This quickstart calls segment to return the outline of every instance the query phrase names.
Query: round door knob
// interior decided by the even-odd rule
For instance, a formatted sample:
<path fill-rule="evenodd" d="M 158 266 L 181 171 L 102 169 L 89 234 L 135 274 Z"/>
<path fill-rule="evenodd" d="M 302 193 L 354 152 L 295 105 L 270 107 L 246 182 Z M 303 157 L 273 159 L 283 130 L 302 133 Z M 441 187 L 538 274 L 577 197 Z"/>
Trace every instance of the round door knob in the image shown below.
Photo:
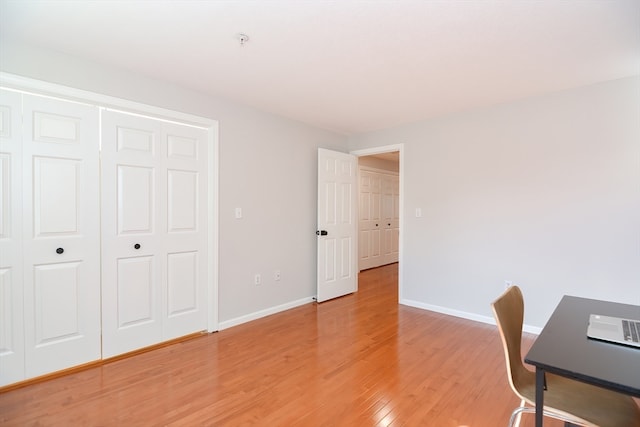
<path fill-rule="evenodd" d="M 378 227 L 380 225 L 376 223 L 375 226 Z"/>
<path fill-rule="evenodd" d="M 134 247 L 136 250 L 140 249 L 141 245 L 137 243 L 134 245 Z"/>
<path fill-rule="evenodd" d="M 62 248 L 57 248 L 56 251 L 57 254 L 62 254 L 64 251 L 64 249 Z"/>
<path fill-rule="evenodd" d="M 389 224 L 388 222 L 388 226 L 391 226 L 390 222 Z"/>

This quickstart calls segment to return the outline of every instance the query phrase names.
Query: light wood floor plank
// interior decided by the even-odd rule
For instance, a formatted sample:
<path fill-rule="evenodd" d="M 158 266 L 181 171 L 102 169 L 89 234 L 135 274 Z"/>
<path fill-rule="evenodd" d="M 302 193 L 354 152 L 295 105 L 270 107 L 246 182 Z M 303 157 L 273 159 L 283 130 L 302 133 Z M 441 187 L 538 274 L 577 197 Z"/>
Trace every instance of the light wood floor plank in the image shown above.
<path fill-rule="evenodd" d="M 395 264 L 360 273 L 359 293 L 320 304 L 310 304 L 222 331 L 65 376 L 0 394 L 0 424 L 4 426 L 242 426 L 386 426 L 483 427 L 506 426 L 510 413 L 518 402 L 508 386 L 500 341 L 495 327 L 397 304 L 397 268 Z M 533 426 L 532 416 L 526 416 L 521 426 Z M 544 425 L 559 427 L 561 423 L 550 421 Z M 525 351 L 533 340 L 525 337 Z"/>

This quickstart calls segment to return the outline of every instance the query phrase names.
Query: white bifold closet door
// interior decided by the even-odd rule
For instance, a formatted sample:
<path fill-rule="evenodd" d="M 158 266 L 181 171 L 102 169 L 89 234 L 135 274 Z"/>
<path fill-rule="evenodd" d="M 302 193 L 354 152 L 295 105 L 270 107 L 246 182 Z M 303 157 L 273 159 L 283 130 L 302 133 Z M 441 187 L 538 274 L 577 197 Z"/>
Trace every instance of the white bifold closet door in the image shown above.
<path fill-rule="evenodd" d="M 382 265 L 383 239 L 382 230 L 383 230 L 381 214 L 381 202 L 382 176 L 383 175 L 360 169 L 360 189 L 359 198 L 360 202 L 359 215 L 359 270 L 363 270 Z"/>
<path fill-rule="evenodd" d="M 100 266 L 98 173 L 99 167 L 98 109 L 91 106 L 48 98 L 2 91 L 2 148 L 0 154 L 1 222 L 0 309 L 0 383 L 7 384 L 100 359 Z"/>
<path fill-rule="evenodd" d="M 360 168 L 360 198 L 359 221 L 359 270 L 372 268 L 391 263 L 398 262 L 399 251 L 399 177 L 393 174 L 366 170 Z"/>
<path fill-rule="evenodd" d="M 383 257 L 382 264 L 388 264 L 398 262 L 399 256 L 399 177 L 394 175 L 384 175 L 382 182 L 382 201 L 381 205 L 382 223 L 384 230 Z"/>
<path fill-rule="evenodd" d="M 0 90 L 0 386 L 19 381 L 25 378 L 24 361 L 25 354 L 23 316 L 24 307 L 23 296 L 22 235 L 22 142 L 21 116 L 22 96 L 18 93 Z"/>
<path fill-rule="evenodd" d="M 207 329 L 207 193 L 207 133 L 205 129 L 107 110 L 102 113 L 102 260 L 102 297 L 103 359 Z"/>
<path fill-rule="evenodd" d="M 26 378 L 82 364 L 101 358 L 100 333 L 100 212 L 98 188 L 99 178 L 99 158 L 98 109 L 93 106 L 34 96 L 23 95 L 23 223 L 25 354 Z"/>

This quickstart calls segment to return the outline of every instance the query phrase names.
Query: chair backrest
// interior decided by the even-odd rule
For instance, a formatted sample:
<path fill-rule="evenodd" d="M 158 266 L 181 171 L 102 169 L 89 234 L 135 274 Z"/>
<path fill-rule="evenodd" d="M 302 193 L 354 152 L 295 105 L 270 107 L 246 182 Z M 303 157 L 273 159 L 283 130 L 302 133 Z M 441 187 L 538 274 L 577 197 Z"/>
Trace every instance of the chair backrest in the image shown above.
<path fill-rule="evenodd" d="M 516 286 L 511 286 L 497 299 L 491 304 L 503 344 L 507 370 L 510 384 L 514 392 L 522 398 L 524 398 L 518 390 L 526 382 L 525 378 L 529 377 L 533 374 L 524 367 L 522 360 L 521 349 L 522 332 L 524 313 L 524 302 L 521 290 Z"/>

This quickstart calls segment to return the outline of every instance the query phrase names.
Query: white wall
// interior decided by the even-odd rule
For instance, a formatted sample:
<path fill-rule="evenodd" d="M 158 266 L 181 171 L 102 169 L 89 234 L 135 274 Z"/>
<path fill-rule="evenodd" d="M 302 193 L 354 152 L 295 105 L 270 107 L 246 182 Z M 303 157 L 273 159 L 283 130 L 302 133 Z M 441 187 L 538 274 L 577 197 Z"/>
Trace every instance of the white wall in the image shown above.
<path fill-rule="evenodd" d="M 350 150 L 405 143 L 403 303 L 489 319 L 489 303 L 502 291 L 505 278 L 522 285 L 527 301 L 526 323 L 541 327 L 564 293 L 640 304 L 640 78 L 629 78 L 350 138 Z M 1 47 L 0 67 L 3 71 L 215 119 L 220 123 L 220 252 L 219 293 L 221 323 L 229 325 L 265 311 L 315 295 L 316 147 L 343 150 L 348 142 L 345 137 L 161 82 L 32 47 L 12 45 L 5 40 Z M 263 273 L 263 285 L 253 286 L 253 273 Z M 271 277 L 274 269 L 282 270 L 282 280 L 276 284 Z M 233 218 L 234 207 L 243 207 L 244 219 Z M 422 207 L 423 218 L 414 218 L 415 207 Z"/>
<path fill-rule="evenodd" d="M 405 143 L 403 287 L 401 298 L 407 304 L 486 319 L 491 318 L 489 303 L 502 292 L 505 278 L 522 286 L 526 301 L 525 323 L 534 327 L 542 327 L 563 293 L 640 304 L 640 77 L 613 81 L 522 101 L 464 113 L 349 138 L 350 150 Z M 415 210 L 422 207 L 423 218 L 415 218 Z"/>
<path fill-rule="evenodd" d="M 317 147 L 345 151 L 347 138 L 220 99 L 209 97 L 162 82 L 152 80 L 120 70 L 106 68 L 98 64 L 85 62 L 68 56 L 27 46 L 16 46 L 3 41 L 0 65 L 2 71 L 209 118 L 219 121 L 219 194 L 219 254 L 219 319 L 223 328 L 269 310 L 310 298 L 315 295 L 316 271 L 316 230 Z M 234 220 L 234 210 L 237 206 L 243 209 L 244 219 Z M 262 273 L 262 286 L 253 285 L 254 273 Z M 273 281 L 273 271 L 281 269 L 281 281 Z"/>

